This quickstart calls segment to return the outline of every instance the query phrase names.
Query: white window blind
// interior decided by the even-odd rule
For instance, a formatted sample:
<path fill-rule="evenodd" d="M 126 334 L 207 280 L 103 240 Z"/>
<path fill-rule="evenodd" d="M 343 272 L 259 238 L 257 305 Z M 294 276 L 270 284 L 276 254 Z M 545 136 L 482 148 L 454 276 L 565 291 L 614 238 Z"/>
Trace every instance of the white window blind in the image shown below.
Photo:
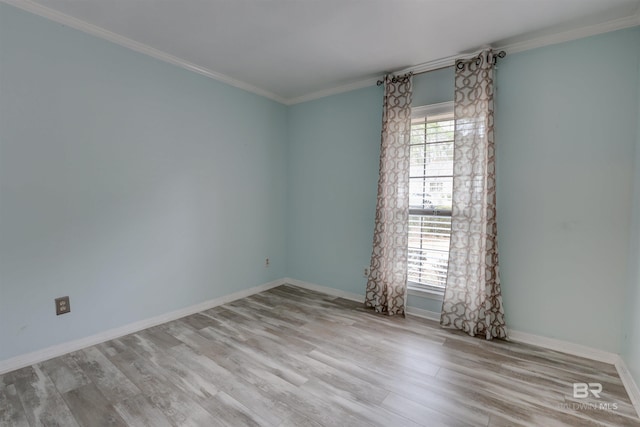
<path fill-rule="evenodd" d="M 451 226 L 451 209 L 453 178 L 453 148 L 454 128 L 453 107 L 452 102 L 414 109 L 411 130 L 409 236 L 408 257 L 408 280 L 410 288 L 443 292 L 446 283 Z"/>

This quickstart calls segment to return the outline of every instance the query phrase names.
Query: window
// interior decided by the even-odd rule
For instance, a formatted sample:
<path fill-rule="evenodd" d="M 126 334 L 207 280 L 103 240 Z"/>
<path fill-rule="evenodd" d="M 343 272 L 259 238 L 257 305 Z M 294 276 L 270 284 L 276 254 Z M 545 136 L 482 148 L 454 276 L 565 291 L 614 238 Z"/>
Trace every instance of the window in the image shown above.
<path fill-rule="evenodd" d="M 446 284 L 451 227 L 451 216 L 453 177 L 453 154 L 454 122 L 452 102 L 423 107 L 414 108 L 412 114 L 410 157 L 410 197 L 408 263 L 408 282 L 410 288 L 414 289 L 443 292 Z"/>
<path fill-rule="evenodd" d="M 430 192 L 442 192 L 444 189 L 444 183 L 442 182 L 430 182 L 429 185 L 430 188 Z"/>

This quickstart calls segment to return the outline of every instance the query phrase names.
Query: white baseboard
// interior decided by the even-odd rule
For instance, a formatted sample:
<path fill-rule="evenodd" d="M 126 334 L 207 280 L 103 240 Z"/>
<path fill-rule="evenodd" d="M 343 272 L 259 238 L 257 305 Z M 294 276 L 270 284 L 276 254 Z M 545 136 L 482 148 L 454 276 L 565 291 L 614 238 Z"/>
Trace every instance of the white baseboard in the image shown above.
<path fill-rule="evenodd" d="M 151 327 L 174 320 L 261 292 L 287 283 L 299 287 L 358 302 L 364 302 L 364 295 L 353 293 L 290 278 L 284 278 L 210 300 L 161 315 L 126 325 L 87 337 L 53 346 L 37 351 L 0 361 L 0 374 L 18 369 L 94 345 L 127 335 Z M 511 341 L 524 343 L 615 365 L 622 381 L 636 410 L 640 417 L 640 390 L 622 358 L 617 354 L 578 344 L 523 332 L 510 330 L 509 337 Z M 438 321 L 440 317 L 439 313 L 408 306 L 407 315 Z"/>
<path fill-rule="evenodd" d="M 333 296 L 339 297 L 358 302 L 364 302 L 364 295 L 344 291 L 334 288 L 324 286 L 303 281 L 291 278 L 282 279 L 287 283 L 303 288 L 327 294 Z M 419 317 L 431 320 L 439 321 L 440 317 L 440 313 L 430 311 L 410 306 L 407 306 L 406 314 L 412 316 Z"/>
<path fill-rule="evenodd" d="M 509 330 L 509 340 L 511 341 L 534 345 L 548 349 L 611 364 L 615 364 L 619 358 L 618 354 L 566 341 L 546 337 L 518 331 Z"/>
<path fill-rule="evenodd" d="M 0 361 L 0 374 L 18 369 L 75 351 L 117 338 L 193 314 L 282 285 L 286 281 L 279 279 L 274 281 L 236 292 L 187 307 L 164 314 L 132 323 L 83 338 L 60 344 Z"/>
<path fill-rule="evenodd" d="M 334 288 L 319 285 L 295 279 L 291 278 L 284 278 L 283 281 L 292 285 L 311 290 L 342 298 L 358 302 L 364 302 L 364 295 L 344 291 Z"/>
<path fill-rule="evenodd" d="M 640 418 L 640 389 L 635 381 L 624 360 L 622 357 L 618 356 L 618 359 L 615 364 L 616 368 L 624 386 L 637 413 Z"/>
<path fill-rule="evenodd" d="M 638 414 L 640 417 L 640 392 L 623 359 L 617 354 L 583 345 L 523 332 L 510 330 L 509 335 L 510 341 L 528 344 L 585 358 L 615 365 L 623 383 Z M 303 288 L 359 302 L 364 302 L 364 295 L 347 292 L 333 288 L 319 285 L 290 278 L 284 278 L 283 282 Z M 439 322 L 440 313 L 430 311 L 410 306 L 407 306 L 407 314 Z"/>

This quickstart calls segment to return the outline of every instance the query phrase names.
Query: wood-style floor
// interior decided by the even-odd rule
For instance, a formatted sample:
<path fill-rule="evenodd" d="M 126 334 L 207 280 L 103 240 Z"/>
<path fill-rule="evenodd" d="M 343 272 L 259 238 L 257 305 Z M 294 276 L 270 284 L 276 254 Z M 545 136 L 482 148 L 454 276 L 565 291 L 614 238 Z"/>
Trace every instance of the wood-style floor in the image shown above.
<path fill-rule="evenodd" d="M 594 425 L 627 426 L 640 424 L 614 366 L 525 345 L 498 341 L 488 342 L 439 328 L 437 324 L 423 319 L 380 316 L 362 308 L 361 304 L 286 285 L 209 310 L 0 376 L 0 426 L 112 426 L 351 426 L 585 426 Z M 604 389 L 599 399 L 573 399 L 573 382 L 601 383 Z"/>

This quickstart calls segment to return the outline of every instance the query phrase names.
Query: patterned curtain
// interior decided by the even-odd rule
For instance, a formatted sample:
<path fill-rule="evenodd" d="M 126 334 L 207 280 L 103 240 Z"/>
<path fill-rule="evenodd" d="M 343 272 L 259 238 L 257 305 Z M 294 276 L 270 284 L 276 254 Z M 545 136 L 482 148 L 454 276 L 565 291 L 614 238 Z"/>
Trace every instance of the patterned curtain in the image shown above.
<path fill-rule="evenodd" d="M 384 101 L 378 188 L 373 247 L 366 291 L 365 306 L 374 308 L 376 312 L 391 314 L 404 314 L 407 288 L 408 219 L 409 215 L 409 163 L 410 151 L 409 147 L 411 120 L 412 74 L 401 76 L 387 76 L 384 80 Z"/>
<path fill-rule="evenodd" d="M 472 336 L 483 335 L 488 339 L 507 337 L 499 277 L 497 240 L 493 92 L 494 65 L 498 55 L 489 50 L 470 60 L 460 60 L 456 62 L 454 109 L 455 119 L 452 224 L 448 274 L 440 322 L 443 327 L 459 329 Z"/>

